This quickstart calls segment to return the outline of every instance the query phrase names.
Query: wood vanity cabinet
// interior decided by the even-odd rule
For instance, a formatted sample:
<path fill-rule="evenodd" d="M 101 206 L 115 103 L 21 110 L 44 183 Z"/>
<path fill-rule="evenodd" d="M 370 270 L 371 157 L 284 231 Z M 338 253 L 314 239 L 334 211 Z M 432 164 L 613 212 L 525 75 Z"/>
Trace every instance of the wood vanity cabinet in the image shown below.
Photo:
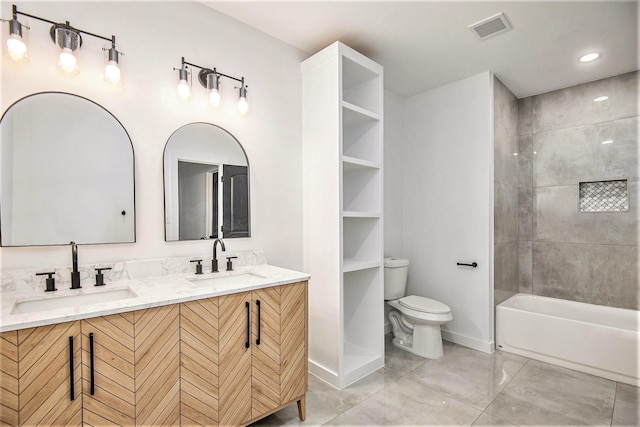
<path fill-rule="evenodd" d="M 81 328 L 80 321 L 57 324 L 2 333 L 1 340 L 1 350 L 2 356 L 0 384 L 2 397 L 2 406 L 1 421 L 3 425 L 78 425 L 82 424 L 81 355 L 80 344 Z"/>
<path fill-rule="evenodd" d="M 183 425 L 245 425 L 264 417 L 294 402 L 298 403 L 300 419 L 305 419 L 305 395 L 307 388 L 307 282 L 301 282 L 202 300 L 193 301 L 181 304 L 181 346 L 182 350 L 181 391 L 181 421 Z"/>
<path fill-rule="evenodd" d="M 176 304 L 162 307 L 8 332 L 0 334 L 1 356 L 0 386 L 2 390 L 2 401 L 0 405 L 0 423 L 4 425 L 147 425 L 154 424 L 179 425 L 179 309 Z"/>
<path fill-rule="evenodd" d="M 176 304 L 82 320 L 81 325 L 82 337 L 83 425 L 131 426 L 136 425 L 179 425 L 179 308 Z"/>
<path fill-rule="evenodd" d="M 305 418 L 305 395 L 307 388 L 307 281 L 211 298 L 58 324 L 0 333 L 0 425 L 223 425 L 246 425 L 296 401 L 301 419 Z"/>

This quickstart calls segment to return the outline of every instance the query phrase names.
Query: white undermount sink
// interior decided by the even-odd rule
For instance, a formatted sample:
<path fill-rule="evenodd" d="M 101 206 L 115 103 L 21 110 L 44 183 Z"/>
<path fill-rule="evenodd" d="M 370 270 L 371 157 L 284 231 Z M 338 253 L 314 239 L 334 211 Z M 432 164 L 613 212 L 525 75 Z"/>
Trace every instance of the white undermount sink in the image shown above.
<path fill-rule="evenodd" d="M 129 287 L 122 288 L 67 295 L 53 296 L 48 296 L 41 298 L 32 298 L 17 300 L 12 307 L 11 314 L 21 314 L 45 311 L 56 309 L 116 301 L 132 298 L 137 296 Z"/>
<path fill-rule="evenodd" d="M 234 285 L 251 285 L 264 283 L 266 277 L 261 275 L 249 272 L 240 272 L 242 273 L 220 275 L 216 277 L 216 273 L 210 273 L 212 274 L 205 277 L 193 277 L 186 279 L 197 285 L 209 285 L 213 286 Z"/>

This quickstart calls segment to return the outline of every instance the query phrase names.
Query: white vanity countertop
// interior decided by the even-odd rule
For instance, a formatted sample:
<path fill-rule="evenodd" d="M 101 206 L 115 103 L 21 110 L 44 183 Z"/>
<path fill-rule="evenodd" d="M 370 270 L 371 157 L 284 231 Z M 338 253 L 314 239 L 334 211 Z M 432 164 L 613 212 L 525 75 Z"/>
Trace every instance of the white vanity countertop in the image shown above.
<path fill-rule="evenodd" d="M 58 288 L 55 292 L 44 292 L 44 287 L 37 291 L 21 291 L 0 293 L 0 332 L 9 331 L 131 311 L 240 292 L 308 280 L 311 275 L 266 264 L 238 267 L 232 272 L 206 273 L 201 275 L 189 274 L 182 274 L 107 282 L 105 286 L 96 287 L 91 283 L 83 283 L 83 288 L 75 290 Z M 22 313 L 16 312 L 16 307 L 22 307 Z"/>

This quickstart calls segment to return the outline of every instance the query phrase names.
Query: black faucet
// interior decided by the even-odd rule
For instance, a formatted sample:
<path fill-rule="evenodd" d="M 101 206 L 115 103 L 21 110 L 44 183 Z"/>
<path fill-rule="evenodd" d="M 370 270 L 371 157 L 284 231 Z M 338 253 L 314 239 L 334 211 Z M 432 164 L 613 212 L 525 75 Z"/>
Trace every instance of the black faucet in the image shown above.
<path fill-rule="evenodd" d="M 226 251 L 225 245 L 222 239 L 218 238 L 214 240 L 213 247 L 213 251 L 212 268 L 211 272 L 218 272 L 218 262 L 217 257 L 216 246 L 219 242 L 221 247 L 222 251 Z"/>
<path fill-rule="evenodd" d="M 70 243 L 72 251 L 72 260 L 71 283 L 71 289 L 77 289 L 81 288 L 80 278 L 80 274 L 78 270 L 78 251 L 76 242 L 71 241 Z"/>
<path fill-rule="evenodd" d="M 47 275 L 45 292 L 49 292 L 58 290 L 55 287 L 55 278 L 53 277 L 55 273 L 55 271 L 51 272 L 36 273 L 35 275 L 38 276 Z"/>

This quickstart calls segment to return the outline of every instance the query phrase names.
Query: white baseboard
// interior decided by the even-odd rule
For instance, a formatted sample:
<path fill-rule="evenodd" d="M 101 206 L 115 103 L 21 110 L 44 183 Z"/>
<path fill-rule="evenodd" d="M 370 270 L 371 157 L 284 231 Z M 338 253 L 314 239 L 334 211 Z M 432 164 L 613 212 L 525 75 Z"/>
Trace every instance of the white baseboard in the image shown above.
<path fill-rule="evenodd" d="M 458 333 L 442 329 L 441 332 L 443 339 L 454 343 L 480 351 L 491 354 L 495 351 L 495 345 L 494 341 L 487 342 L 483 341 Z"/>
<path fill-rule="evenodd" d="M 309 372 L 323 381 L 335 388 L 338 389 L 339 379 L 337 373 L 334 372 L 316 363 L 309 359 L 308 362 L 308 368 Z"/>
<path fill-rule="evenodd" d="M 371 360 L 367 363 L 357 368 L 345 373 L 341 377 L 334 372 L 310 360 L 308 362 L 308 368 L 309 372 L 323 381 L 335 388 L 339 390 L 345 388 L 384 366 L 384 355 Z"/>

